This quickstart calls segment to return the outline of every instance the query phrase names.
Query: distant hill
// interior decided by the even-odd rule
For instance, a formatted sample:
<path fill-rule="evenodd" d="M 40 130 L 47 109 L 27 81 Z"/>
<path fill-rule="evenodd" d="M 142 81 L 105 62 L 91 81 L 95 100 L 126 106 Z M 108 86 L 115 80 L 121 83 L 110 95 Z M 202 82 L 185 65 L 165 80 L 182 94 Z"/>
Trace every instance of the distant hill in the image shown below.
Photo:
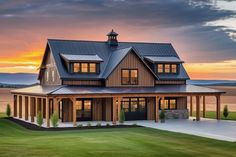
<path fill-rule="evenodd" d="M 236 80 L 187 80 L 187 84 L 197 85 L 204 86 L 236 86 Z"/>
<path fill-rule="evenodd" d="M 0 87 L 5 87 L 14 86 L 12 87 L 17 86 L 17 87 L 21 86 L 25 86 L 34 84 L 38 83 L 37 77 L 39 76 L 37 74 L 21 73 L 0 73 Z"/>

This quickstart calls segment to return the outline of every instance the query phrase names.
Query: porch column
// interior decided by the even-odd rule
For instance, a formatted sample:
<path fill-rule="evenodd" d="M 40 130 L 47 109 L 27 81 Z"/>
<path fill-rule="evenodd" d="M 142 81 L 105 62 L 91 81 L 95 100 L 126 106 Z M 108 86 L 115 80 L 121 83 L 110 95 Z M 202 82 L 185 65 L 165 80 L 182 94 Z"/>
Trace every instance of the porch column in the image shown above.
<path fill-rule="evenodd" d="M 30 112 L 31 122 L 34 122 L 34 109 L 35 105 L 33 101 L 34 97 L 30 97 Z"/>
<path fill-rule="evenodd" d="M 22 118 L 22 96 L 19 96 L 19 118 Z"/>
<path fill-rule="evenodd" d="M 159 101 L 160 99 L 157 95 L 155 98 L 155 122 L 157 123 L 159 120 Z"/>
<path fill-rule="evenodd" d="M 50 127 L 50 120 L 49 117 L 50 119 L 49 114 L 49 99 L 50 98 L 46 97 L 46 126 L 49 127 Z"/>
<path fill-rule="evenodd" d="M 118 120 L 120 123 L 120 119 L 121 105 L 121 97 L 118 97 Z"/>
<path fill-rule="evenodd" d="M 28 114 L 30 121 L 31 119 L 31 99 L 29 95 L 28 97 Z"/>
<path fill-rule="evenodd" d="M 196 120 L 199 121 L 200 119 L 200 96 L 196 96 Z"/>
<path fill-rule="evenodd" d="M 117 107 L 116 102 L 117 98 L 115 97 L 113 97 L 113 122 L 112 122 L 115 126 L 117 119 Z"/>
<path fill-rule="evenodd" d="M 203 118 L 205 118 L 205 114 L 206 108 L 205 110 L 206 107 L 205 96 L 203 96 Z"/>
<path fill-rule="evenodd" d="M 14 106 L 13 104 L 14 108 L 13 115 L 15 117 L 17 117 L 17 95 L 15 95 L 13 96 L 14 100 Z"/>
<path fill-rule="evenodd" d="M 36 113 L 35 117 L 37 117 L 38 113 L 38 106 L 39 102 L 37 101 L 39 101 L 38 97 L 35 97 L 35 108 L 36 112 L 35 115 Z"/>
<path fill-rule="evenodd" d="M 58 109 L 58 102 L 56 98 L 53 98 L 53 111 L 54 109 L 53 113 L 57 112 L 59 116 Z"/>
<path fill-rule="evenodd" d="M 221 117 L 221 114 L 220 111 L 221 113 L 220 108 L 220 104 L 221 106 L 220 101 L 220 95 L 217 95 L 216 98 L 216 119 L 219 120 L 221 119 L 220 115 Z"/>
<path fill-rule="evenodd" d="M 42 117 L 44 115 L 43 111 L 44 113 L 43 108 L 43 100 L 45 99 L 41 98 L 41 103 L 40 105 L 41 107 L 40 106 L 41 110 Z"/>
<path fill-rule="evenodd" d="M 73 103 L 73 126 L 76 127 L 76 98 L 74 98 L 72 99 Z"/>
<path fill-rule="evenodd" d="M 191 95 L 190 97 L 190 116 L 194 115 L 193 114 L 193 99 Z"/>
<path fill-rule="evenodd" d="M 29 112 L 28 114 L 29 110 L 29 103 L 28 98 L 29 97 L 25 96 L 25 120 L 28 120 L 28 118 Z"/>

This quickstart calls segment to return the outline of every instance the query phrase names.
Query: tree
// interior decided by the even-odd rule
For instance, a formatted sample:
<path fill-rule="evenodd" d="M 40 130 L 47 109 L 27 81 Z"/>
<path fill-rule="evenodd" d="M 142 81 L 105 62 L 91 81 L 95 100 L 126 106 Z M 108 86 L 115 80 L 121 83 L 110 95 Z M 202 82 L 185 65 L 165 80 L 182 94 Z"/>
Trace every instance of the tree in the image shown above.
<path fill-rule="evenodd" d="M 120 112 L 120 121 L 119 121 L 122 125 L 124 123 L 125 119 L 125 113 L 123 107 Z"/>
<path fill-rule="evenodd" d="M 7 104 L 6 110 L 6 114 L 9 118 L 11 114 L 11 108 L 9 104 Z"/>
<path fill-rule="evenodd" d="M 224 107 L 223 114 L 225 118 L 227 118 L 229 114 L 228 107 L 226 104 Z"/>
<path fill-rule="evenodd" d="M 43 123 L 43 117 L 41 112 L 38 112 L 37 117 L 37 124 L 41 127 Z"/>
<path fill-rule="evenodd" d="M 59 118 L 58 113 L 56 112 L 54 112 L 51 117 L 51 119 L 50 119 L 53 127 L 57 127 L 58 126 Z"/>

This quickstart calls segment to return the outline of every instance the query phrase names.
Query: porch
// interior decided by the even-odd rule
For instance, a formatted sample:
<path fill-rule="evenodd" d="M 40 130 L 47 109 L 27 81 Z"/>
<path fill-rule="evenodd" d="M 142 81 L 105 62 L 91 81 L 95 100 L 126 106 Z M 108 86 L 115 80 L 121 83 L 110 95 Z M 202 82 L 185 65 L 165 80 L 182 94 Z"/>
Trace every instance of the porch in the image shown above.
<path fill-rule="evenodd" d="M 203 114 L 205 111 L 205 96 L 214 96 L 216 99 L 216 119 L 220 120 L 220 95 L 224 92 L 206 88 L 187 85 L 179 85 L 163 86 L 165 85 L 152 88 L 112 88 L 90 87 L 77 87 L 71 86 L 49 87 L 36 86 L 12 91 L 14 95 L 14 117 L 34 123 L 35 123 L 38 112 L 42 113 L 45 120 L 45 127 L 50 127 L 50 117 L 55 112 L 59 113 L 60 122 L 71 122 L 75 128 L 81 121 L 104 121 L 112 123 L 114 126 L 119 121 L 121 108 L 125 109 L 124 106 L 127 99 L 136 99 L 137 108 L 134 110 L 140 111 L 144 110 L 143 114 L 136 114 L 136 118 L 140 118 L 139 120 L 153 120 L 158 123 L 159 117 L 160 107 L 166 103 L 159 104 L 162 102 L 166 102 L 167 98 L 177 98 L 175 99 L 190 97 L 190 111 L 189 109 L 190 116 L 192 115 L 193 97 L 195 97 L 196 109 L 196 120 L 200 121 L 201 100 L 203 104 Z M 180 108 L 187 111 L 187 104 L 186 107 Z M 128 111 L 133 110 L 130 105 Z M 128 120 L 137 120 L 131 118 Z M 181 102 L 184 103 L 184 98 Z M 143 105 L 147 107 L 142 108 Z M 128 104 L 132 104 L 130 101 Z"/>

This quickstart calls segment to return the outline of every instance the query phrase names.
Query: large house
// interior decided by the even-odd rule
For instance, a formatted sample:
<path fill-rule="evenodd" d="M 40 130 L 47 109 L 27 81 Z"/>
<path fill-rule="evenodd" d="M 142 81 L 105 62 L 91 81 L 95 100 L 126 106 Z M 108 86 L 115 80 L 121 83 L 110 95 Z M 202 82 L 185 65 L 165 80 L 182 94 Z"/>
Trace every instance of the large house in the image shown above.
<path fill-rule="evenodd" d="M 56 39 L 48 39 L 42 62 L 40 68 L 38 77 L 40 85 L 14 90 L 12 92 L 14 96 L 14 117 L 33 123 L 38 113 L 41 112 L 46 122 L 46 126 L 50 128 L 50 117 L 52 113 L 57 112 L 62 123 L 65 122 L 73 122 L 74 127 L 79 121 L 111 121 L 115 124 L 119 120 L 121 108 L 125 111 L 125 120 L 154 120 L 158 123 L 159 113 L 163 108 L 167 118 L 187 118 L 192 115 L 192 98 L 196 99 L 196 120 L 200 120 L 200 100 L 203 99 L 203 110 L 205 114 L 205 96 L 212 96 L 216 97 L 216 103 L 217 119 L 220 119 L 220 99 L 221 91 L 185 84 L 189 77 L 183 66 L 183 62 L 178 55 L 170 43 L 155 43 L 133 42 L 118 42 L 117 38 L 118 34 L 112 30 L 107 36 L 107 41 L 60 40 Z M 190 112 L 187 107 L 187 97 L 190 96 Z"/>

